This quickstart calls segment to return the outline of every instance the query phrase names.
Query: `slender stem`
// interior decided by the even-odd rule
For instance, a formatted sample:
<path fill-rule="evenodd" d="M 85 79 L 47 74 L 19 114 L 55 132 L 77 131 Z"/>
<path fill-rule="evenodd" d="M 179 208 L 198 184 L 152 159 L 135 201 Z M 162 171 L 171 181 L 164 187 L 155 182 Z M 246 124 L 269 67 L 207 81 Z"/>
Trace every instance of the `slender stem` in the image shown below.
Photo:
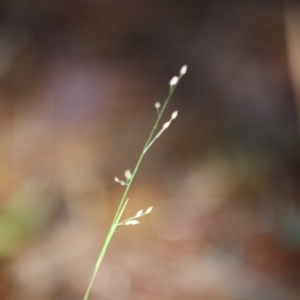
<path fill-rule="evenodd" d="M 114 223 L 118 215 L 130 189 L 131 185 L 132 182 L 137 172 L 145 154 L 148 146 L 150 144 L 155 131 L 168 103 L 172 96 L 174 92 L 177 85 L 178 85 L 179 81 L 178 82 L 174 87 L 171 87 L 168 95 L 162 107 L 162 108 L 158 114 L 157 118 L 150 134 L 144 146 L 140 156 L 135 167 L 131 177 L 127 184 L 126 188 L 123 195 L 113 222 Z"/>
<path fill-rule="evenodd" d="M 167 105 L 173 94 L 182 76 L 179 76 L 179 79 L 176 85 L 170 87 L 169 93 L 162 107 L 157 114 L 157 118 L 151 131 L 138 160 L 131 176 L 126 185 L 126 187 L 122 197 L 116 213 L 111 226 L 107 235 L 103 246 L 97 260 L 92 276 L 84 297 L 83 300 L 88 300 L 94 281 L 98 272 L 103 259 L 107 250 L 109 244 L 118 225 L 127 204 L 129 199 L 125 200 L 126 199 L 132 183 L 134 178 L 145 155 L 150 145 L 154 142 L 155 138 L 152 140 L 154 134 L 165 110 Z M 122 224 L 123 222 L 119 223 Z"/>
<path fill-rule="evenodd" d="M 84 297 L 83 300 L 88 300 L 89 298 L 90 292 L 95 279 L 99 269 L 102 261 L 106 252 L 108 246 L 113 235 L 115 230 L 115 226 L 112 226 L 109 231 L 104 244 L 101 251 L 94 269 L 94 271 L 88 287 Z"/>
<path fill-rule="evenodd" d="M 101 251 L 96 264 L 94 270 L 92 277 L 85 295 L 83 300 L 88 300 L 89 296 L 92 286 L 97 274 L 104 256 L 105 254 L 111 239 L 118 225 L 117 224 L 119 221 L 124 211 L 129 199 L 127 199 L 124 203 L 123 208 L 122 206 L 121 212 L 115 223 L 113 223 L 106 238 L 106 239 Z"/>

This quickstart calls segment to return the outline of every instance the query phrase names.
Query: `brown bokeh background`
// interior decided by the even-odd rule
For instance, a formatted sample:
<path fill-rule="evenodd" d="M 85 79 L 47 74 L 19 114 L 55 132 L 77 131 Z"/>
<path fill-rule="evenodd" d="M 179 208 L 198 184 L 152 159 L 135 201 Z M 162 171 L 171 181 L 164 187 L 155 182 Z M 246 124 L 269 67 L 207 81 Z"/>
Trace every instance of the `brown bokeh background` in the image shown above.
<path fill-rule="evenodd" d="M 133 184 L 126 216 L 134 215 L 139 209 L 154 206 L 153 213 L 141 219 L 141 225 L 120 228 L 114 237 L 91 294 L 91 300 L 201 300 L 300 300 L 300 142 L 299 137 L 300 87 L 300 8 L 296 2 L 257 0 L 222 1 L 214 0 L 125 0 L 33 0 L 15 1 L 3 0 L 0 4 L 0 274 L 0 300 L 72 300 L 82 299 L 94 266 L 123 190 L 113 179 L 123 176 L 124 170 L 133 168 L 156 116 L 154 102 L 163 101 L 167 94 L 171 77 L 177 74 L 182 65 L 187 64 L 189 69 L 179 86 L 167 110 L 166 121 L 174 110 L 179 110 L 179 116 L 149 151 Z"/>

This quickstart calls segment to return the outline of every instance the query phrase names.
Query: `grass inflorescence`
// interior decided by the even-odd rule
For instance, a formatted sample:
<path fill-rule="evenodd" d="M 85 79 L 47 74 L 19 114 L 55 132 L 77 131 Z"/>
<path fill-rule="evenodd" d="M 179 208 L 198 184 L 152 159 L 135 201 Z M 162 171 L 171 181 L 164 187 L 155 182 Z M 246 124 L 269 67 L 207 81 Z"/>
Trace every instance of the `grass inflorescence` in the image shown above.
<path fill-rule="evenodd" d="M 140 223 L 138 219 L 152 212 L 153 207 L 150 207 L 145 210 L 141 209 L 133 216 L 127 219 L 121 221 L 121 219 L 129 200 L 127 197 L 128 193 L 142 161 L 146 153 L 154 143 L 170 125 L 177 116 L 178 115 L 178 111 L 173 112 L 170 119 L 162 125 L 161 129 L 157 130 L 159 124 L 167 106 L 180 80 L 187 72 L 187 66 L 183 66 L 180 70 L 179 75 L 172 78 L 169 83 L 170 87 L 168 96 L 162 105 L 157 101 L 154 106 L 157 112 L 157 117 L 147 140 L 145 144 L 138 160 L 132 172 L 129 169 L 125 171 L 123 180 L 115 176 L 115 181 L 125 188 L 123 195 L 121 199 L 116 213 L 97 260 L 93 273 L 85 294 L 83 300 L 88 300 L 95 279 L 110 242 L 118 226 L 136 225 Z"/>

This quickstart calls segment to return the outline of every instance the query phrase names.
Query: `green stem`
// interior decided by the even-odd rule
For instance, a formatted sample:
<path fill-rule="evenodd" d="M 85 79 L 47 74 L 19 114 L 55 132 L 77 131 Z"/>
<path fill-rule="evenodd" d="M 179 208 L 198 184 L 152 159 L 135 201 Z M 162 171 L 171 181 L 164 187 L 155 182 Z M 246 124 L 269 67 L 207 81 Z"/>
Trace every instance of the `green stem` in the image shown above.
<path fill-rule="evenodd" d="M 131 177 L 127 183 L 126 188 L 122 197 L 116 213 L 111 226 L 107 235 L 103 246 L 97 260 L 92 276 L 84 297 L 83 300 L 88 300 L 95 279 L 110 242 L 116 229 L 124 211 L 129 199 L 125 200 L 126 199 L 132 183 L 134 178 L 145 155 L 148 149 L 149 144 L 152 143 L 152 139 L 155 132 L 165 110 L 167 105 L 173 94 L 182 76 L 179 76 L 179 79 L 176 85 L 170 87 L 169 93 L 161 109 L 159 110 L 156 121 L 146 142 L 139 158 L 137 162 Z"/>

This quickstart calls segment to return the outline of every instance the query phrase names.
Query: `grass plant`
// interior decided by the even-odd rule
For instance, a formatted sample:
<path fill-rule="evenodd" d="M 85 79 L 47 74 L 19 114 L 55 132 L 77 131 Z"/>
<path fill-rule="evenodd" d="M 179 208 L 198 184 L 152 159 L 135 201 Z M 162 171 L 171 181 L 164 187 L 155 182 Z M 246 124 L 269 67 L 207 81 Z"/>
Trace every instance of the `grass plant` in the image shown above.
<path fill-rule="evenodd" d="M 139 224 L 138 219 L 145 215 L 149 214 L 152 210 L 153 207 L 150 207 L 145 210 L 141 209 L 133 216 L 127 219 L 121 221 L 121 219 L 129 200 L 127 197 L 133 181 L 144 157 L 147 152 L 154 143 L 170 125 L 173 120 L 177 117 L 179 111 L 175 111 L 171 114 L 171 118 L 168 121 L 164 123 L 160 130 L 157 129 L 167 106 L 178 84 L 187 71 L 187 66 L 183 66 L 180 70 L 179 75 L 173 77 L 170 81 L 170 87 L 168 96 L 162 105 L 157 101 L 154 106 L 157 112 L 157 117 L 152 129 L 142 151 L 133 171 L 127 170 L 125 171 L 123 180 L 121 180 L 116 176 L 114 180 L 125 188 L 125 189 L 114 218 L 103 245 L 94 268 L 93 273 L 85 294 L 83 300 L 88 300 L 90 295 L 93 284 L 102 262 L 112 238 L 118 226 L 135 225 Z"/>

